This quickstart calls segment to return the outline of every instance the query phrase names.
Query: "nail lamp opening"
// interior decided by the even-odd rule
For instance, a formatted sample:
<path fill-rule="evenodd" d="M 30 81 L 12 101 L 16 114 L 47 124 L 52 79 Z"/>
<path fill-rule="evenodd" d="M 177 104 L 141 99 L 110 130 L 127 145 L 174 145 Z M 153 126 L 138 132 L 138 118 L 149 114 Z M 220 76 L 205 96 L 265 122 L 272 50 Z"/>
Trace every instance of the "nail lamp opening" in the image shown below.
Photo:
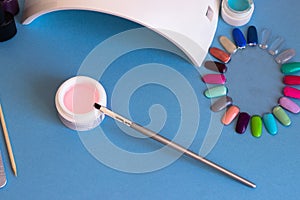
<path fill-rule="evenodd" d="M 183 51 L 195 66 L 201 66 L 201 65 L 207 54 L 209 48 L 214 37 L 218 21 L 220 0 L 196 0 L 185 2 L 186 1 L 162 0 L 126 0 L 126 4 L 123 0 L 38 0 L 26 0 L 25 2 L 22 20 L 22 24 L 28 24 L 41 15 L 55 11 L 64 10 L 86 10 L 106 13 L 127 19 L 133 21 L 153 30 L 172 42 Z"/>
<path fill-rule="evenodd" d="M 105 115 L 94 108 L 94 103 L 97 103 L 101 105 L 106 106 L 107 100 L 106 93 L 102 85 L 97 81 L 91 78 L 83 76 L 76 76 L 65 81 L 59 88 L 56 94 L 55 102 L 59 117 L 64 125 L 74 130 L 81 131 L 89 130 L 94 128 L 100 124 L 104 120 Z"/>

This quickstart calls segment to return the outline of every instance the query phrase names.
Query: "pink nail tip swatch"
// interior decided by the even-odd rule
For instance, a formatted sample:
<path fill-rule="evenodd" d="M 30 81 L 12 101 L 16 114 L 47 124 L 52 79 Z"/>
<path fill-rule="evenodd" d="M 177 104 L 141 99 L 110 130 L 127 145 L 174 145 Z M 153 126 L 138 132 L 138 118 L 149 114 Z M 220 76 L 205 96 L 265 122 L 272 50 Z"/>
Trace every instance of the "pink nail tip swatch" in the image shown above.
<path fill-rule="evenodd" d="M 290 85 L 300 85 L 300 76 L 288 75 L 284 77 L 283 80 L 284 83 Z"/>
<path fill-rule="evenodd" d="M 300 90 L 292 87 L 286 86 L 283 90 L 284 95 L 287 97 L 295 98 L 300 99 Z"/>
<path fill-rule="evenodd" d="M 202 78 L 203 82 L 210 84 L 225 84 L 226 80 L 226 77 L 222 74 L 206 74 L 208 75 L 204 75 Z"/>
<path fill-rule="evenodd" d="M 290 99 L 286 97 L 281 97 L 279 100 L 279 104 L 285 109 L 291 112 L 296 114 L 300 112 L 300 106 L 298 105 Z"/>

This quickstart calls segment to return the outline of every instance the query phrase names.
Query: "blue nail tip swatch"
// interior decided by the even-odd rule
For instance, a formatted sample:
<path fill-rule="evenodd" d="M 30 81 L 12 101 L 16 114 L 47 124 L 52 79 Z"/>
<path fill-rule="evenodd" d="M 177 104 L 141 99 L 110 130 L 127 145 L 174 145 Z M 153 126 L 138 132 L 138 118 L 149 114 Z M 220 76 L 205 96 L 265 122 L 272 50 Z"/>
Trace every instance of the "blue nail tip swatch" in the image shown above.
<path fill-rule="evenodd" d="M 263 115 L 263 121 L 268 132 L 272 135 L 276 135 L 278 131 L 276 121 L 274 115 L 270 113 L 267 113 Z"/>
<path fill-rule="evenodd" d="M 239 28 L 234 28 L 232 32 L 233 37 L 236 45 L 239 49 L 241 49 L 245 48 L 247 43 L 246 44 L 246 40 L 243 34 Z"/>
<path fill-rule="evenodd" d="M 247 44 L 250 46 L 256 46 L 258 43 L 258 37 L 257 30 L 255 26 L 249 26 L 247 33 Z"/>

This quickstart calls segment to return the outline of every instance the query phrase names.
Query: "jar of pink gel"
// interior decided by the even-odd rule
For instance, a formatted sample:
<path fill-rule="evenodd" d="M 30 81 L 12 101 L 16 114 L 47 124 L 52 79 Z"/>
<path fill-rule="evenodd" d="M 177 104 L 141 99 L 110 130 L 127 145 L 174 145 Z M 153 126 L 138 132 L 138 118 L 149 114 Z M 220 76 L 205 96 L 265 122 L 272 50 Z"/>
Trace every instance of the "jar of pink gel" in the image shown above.
<path fill-rule="evenodd" d="M 103 120 L 105 115 L 98 110 L 94 108 L 94 103 L 97 103 L 101 105 L 106 106 L 107 102 L 107 98 L 106 93 L 102 85 L 97 81 L 89 77 L 83 76 L 76 76 L 65 81 L 59 88 L 56 94 L 55 102 L 59 117 L 64 125 L 74 130 L 80 131 L 84 131 L 92 129 L 99 125 Z"/>

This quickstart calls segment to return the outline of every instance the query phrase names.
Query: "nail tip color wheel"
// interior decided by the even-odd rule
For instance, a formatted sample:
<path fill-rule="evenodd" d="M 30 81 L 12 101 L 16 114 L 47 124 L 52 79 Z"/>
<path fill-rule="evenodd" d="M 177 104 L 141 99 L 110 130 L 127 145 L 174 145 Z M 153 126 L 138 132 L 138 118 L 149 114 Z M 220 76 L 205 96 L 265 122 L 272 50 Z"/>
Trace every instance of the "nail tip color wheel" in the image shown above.
<path fill-rule="evenodd" d="M 202 81 L 207 84 L 214 84 L 215 86 L 207 89 L 203 94 L 208 98 L 218 98 L 211 106 L 210 108 L 214 113 L 226 109 L 225 113 L 221 119 L 221 124 L 228 125 L 237 119 L 235 130 L 239 135 L 245 133 L 249 123 L 252 137 L 259 138 L 263 135 L 263 125 L 270 135 L 276 135 L 278 132 L 277 122 L 286 127 L 290 126 L 292 123 L 287 111 L 294 114 L 300 113 L 300 106 L 291 99 L 300 99 L 300 90 L 292 86 L 300 85 L 300 76 L 294 75 L 300 71 L 300 62 L 289 62 L 296 54 L 295 49 L 287 49 L 281 52 L 278 52 L 285 40 L 281 37 L 277 37 L 269 46 L 269 39 L 272 32 L 268 29 L 262 29 L 260 37 L 260 44 L 258 41 L 258 34 L 255 26 L 249 26 L 247 32 L 247 41 L 239 27 L 232 30 L 233 42 L 225 36 L 223 35 L 218 38 L 221 45 L 225 50 L 220 49 L 216 47 L 210 47 L 209 51 L 212 56 L 219 61 L 207 61 L 204 63 L 204 67 L 209 70 L 215 72 L 215 74 L 207 74 L 202 77 Z M 227 96 L 228 90 L 226 86 L 226 78 L 224 74 L 227 70 L 226 64 L 230 62 L 232 54 L 241 49 L 249 47 L 257 46 L 267 52 L 274 57 L 274 61 L 281 66 L 280 69 L 284 76 L 282 82 L 286 85 L 283 90 L 283 94 L 270 112 L 266 112 L 261 116 L 257 114 L 251 115 L 246 112 L 242 112 L 237 105 L 233 105 L 233 101 L 231 97 Z"/>

